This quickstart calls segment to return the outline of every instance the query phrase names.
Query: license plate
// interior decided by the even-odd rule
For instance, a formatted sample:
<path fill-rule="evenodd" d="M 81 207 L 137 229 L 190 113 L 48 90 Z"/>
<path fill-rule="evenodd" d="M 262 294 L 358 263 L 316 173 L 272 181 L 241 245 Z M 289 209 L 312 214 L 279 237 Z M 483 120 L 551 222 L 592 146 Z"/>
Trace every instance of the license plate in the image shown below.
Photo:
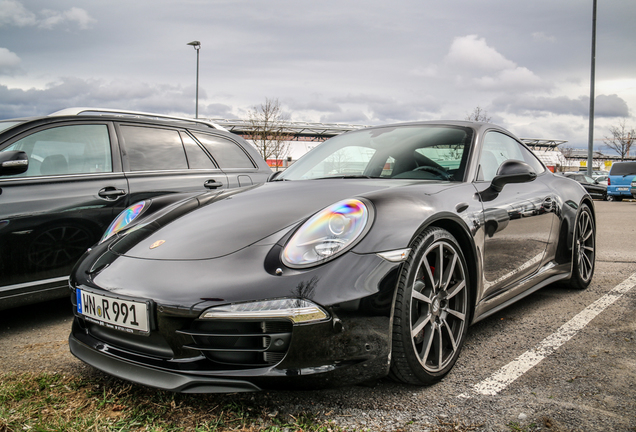
<path fill-rule="evenodd" d="M 149 333 L 148 303 L 135 301 L 125 300 L 97 294 L 78 289 L 76 290 L 77 302 L 77 312 L 85 317 L 86 320 L 103 326 L 130 333 Z"/>
<path fill-rule="evenodd" d="M 626 187 L 620 187 L 616 189 L 619 191 L 627 191 L 630 189 Z"/>

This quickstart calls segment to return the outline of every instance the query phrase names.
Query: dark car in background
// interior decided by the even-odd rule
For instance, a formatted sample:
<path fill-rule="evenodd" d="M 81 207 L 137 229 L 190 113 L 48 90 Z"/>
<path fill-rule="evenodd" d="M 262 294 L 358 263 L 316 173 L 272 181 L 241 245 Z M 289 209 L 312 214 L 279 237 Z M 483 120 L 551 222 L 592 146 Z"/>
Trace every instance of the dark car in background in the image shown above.
<path fill-rule="evenodd" d="M 551 283 L 561 281 L 578 290 L 588 287 L 594 274 L 596 224 L 593 200 L 578 183 L 551 173 L 533 153 L 509 132 L 492 124 L 459 121 L 414 123 L 374 127 L 343 134 L 322 143 L 270 181 L 248 188 L 193 194 L 175 194 L 137 202 L 115 220 L 100 242 L 79 260 L 70 277 L 75 316 L 68 344 L 73 355 L 104 372 L 141 384 L 182 392 L 232 392 L 287 387 L 323 387 L 354 384 L 390 375 L 399 381 L 419 385 L 437 383 L 452 369 L 466 339 L 469 326 Z"/>
<path fill-rule="evenodd" d="M 636 161 L 630 161 L 628 162 L 615 162 L 612 166 L 610 170 L 607 189 L 608 189 L 608 197 L 614 201 L 621 201 L 627 198 L 632 198 L 631 185 L 632 181 L 636 178 Z"/>
<path fill-rule="evenodd" d="M 563 175 L 576 181 L 579 182 L 592 197 L 593 198 L 598 199 L 607 200 L 607 186 L 602 184 L 598 181 L 580 172 L 564 172 Z"/>
<path fill-rule="evenodd" d="M 107 227 L 118 214 L 133 203 L 161 195 L 182 192 L 203 192 L 207 190 L 222 190 L 266 182 L 271 170 L 253 147 L 243 139 L 210 122 L 143 113 L 91 108 L 65 110 L 46 116 L 0 121 L 0 309 L 7 308 L 68 295 L 68 275 L 77 258 L 98 241 Z"/>

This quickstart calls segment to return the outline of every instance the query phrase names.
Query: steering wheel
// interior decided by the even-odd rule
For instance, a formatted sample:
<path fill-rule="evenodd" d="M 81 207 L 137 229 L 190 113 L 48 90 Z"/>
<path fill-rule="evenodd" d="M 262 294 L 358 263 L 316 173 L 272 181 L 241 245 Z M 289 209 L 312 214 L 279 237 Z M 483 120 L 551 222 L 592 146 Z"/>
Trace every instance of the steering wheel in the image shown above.
<path fill-rule="evenodd" d="M 412 170 L 413 171 L 426 171 L 438 175 L 444 179 L 445 180 L 452 180 L 452 175 L 451 175 L 441 167 L 431 166 L 426 165 L 424 166 L 420 166 Z"/>

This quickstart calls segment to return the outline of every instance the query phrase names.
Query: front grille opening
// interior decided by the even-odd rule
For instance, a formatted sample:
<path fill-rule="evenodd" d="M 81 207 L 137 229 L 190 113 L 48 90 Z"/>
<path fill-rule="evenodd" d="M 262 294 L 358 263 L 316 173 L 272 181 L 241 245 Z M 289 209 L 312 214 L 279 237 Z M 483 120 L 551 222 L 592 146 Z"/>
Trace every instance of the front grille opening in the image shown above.
<path fill-rule="evenodd" d="M 274 365 L 282 361 L 289 348 L 293 326 L 291 322 L 284 320 L 195 320 L 190 329 L 177 331 L 179 333 L 191 336 L 193 342 L 183 346 L 183 348 L 198 350 L 209 360 L 221 365 L 231 367 L 254 368 Z"/>

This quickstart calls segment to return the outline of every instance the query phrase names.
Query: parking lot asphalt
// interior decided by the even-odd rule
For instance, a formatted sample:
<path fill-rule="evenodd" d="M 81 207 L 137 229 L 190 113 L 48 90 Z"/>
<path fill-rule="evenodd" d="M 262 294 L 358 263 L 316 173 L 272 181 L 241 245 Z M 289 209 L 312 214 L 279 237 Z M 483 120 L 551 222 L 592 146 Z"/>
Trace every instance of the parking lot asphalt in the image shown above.
<path fill-rule="evenodd" d="M 512 430 L 512 425 L 518 428 L 569 431 L 636 430 L 636 222 L 636 202 L 595 202 L 598 229 L 596 271 L 591 287 L 581 292 L 558 285 L 551 285 L 529 296 L 522 301 L 470 327 L 467 342 L 455 368 L 441 383 L 430 387 L 413 387 L 394 383 L 387 379 L 367 385 L 320 391 L 271 392 L 217 396 L 236 400 L 249 399 L 250 403 L 292 415 L 299 412 L 309 412 L 349 429 L 420 431 L 447 421 L 476 427 L 472 430 Z M 94 371 L 77 360 L 68 352 L 67 338 L 72 318 L 70 301 L 63 300 L 5 311 L 0 315 L 0 360 L 3 372 L 31 372 L 46 371 L 90 376 Z M 533 357 L 544 354 L 538 362 L 493 392 L 479 392 L 480 386 L 525 356 Z M 600 299 L 604 299 L 603 308 L 596 307 L 596 315 L 549 351 L 541 352 L 546 340 L 554 340 L 568 323 L 575 321 Z M 619 294 L 611 296 L 615 287 L 622 287 Z"/>

